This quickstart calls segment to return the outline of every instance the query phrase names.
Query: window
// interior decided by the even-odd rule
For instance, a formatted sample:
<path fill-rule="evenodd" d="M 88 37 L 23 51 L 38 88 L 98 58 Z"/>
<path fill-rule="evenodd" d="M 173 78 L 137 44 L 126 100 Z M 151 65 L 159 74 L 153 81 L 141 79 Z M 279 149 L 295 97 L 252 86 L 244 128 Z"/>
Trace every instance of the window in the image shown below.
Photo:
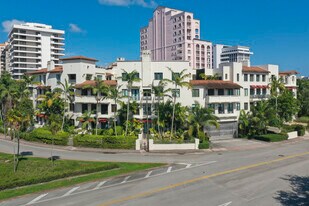
<path fill-rule="evenodd" d="M 143 115 L 151 115 L 152 111 L 151 113 L 151 104 L 143 104 Z"/>
<path fill-rule="evenodd" d="M 215 113 L 215 108 L 216 104 L 208 104 L 208 108 L 210 108 L 214 111 L 212 112 Z"/>
<path fill-rule="evenodd" d="M 240 111 L 240 103 L 236 103 L 236 110 L 239 111 Z"/>
<path fill-rule="evenodd" d="M 266 76 L 264 75 L 262 75 L 262 82 L 265 82 L 266 80 Z"/>
<path fill-rule="evenodd" d="M 240 96 L 240 89 L 236 89 L 235 91 L 237 96 Z"/>
<path fill-rule="evenodd" d="M 86 80 L 91 80 L 92 78 L 92 74 L 86 74 Z"/>
<path fill-rule="evenodd" d="M 172 92 L 172 96 L 175 97 L 180 97 L 180 89 L 173 89 Z"/>
<path fill-rule="evenodd" d="M 218 113 L 220 114 L 224 114 L 225 113 L 224 108 L 224 104 L 218 104 Z"/>
<path fill-rule="evenodd" d="M 233 106 L 233 103 L 228 103 L 228 113 L 233 113 L 233 108 L 234 110 Z"/>
<path fill-rule="evenodd" d="M 244 103 L 244 110 L 248 110 L 248 103 Z"/>
<path fill-rule="evenodd" d="M 102 75 L 97 75 L 97 79 L 100 80 L 102 80 L 102 78 L 103 80 Z"/>
<path fill-rule="evenodd" d="M 61 74 L 56 74 L 56 78 L 57 82 L 60 82 L 61 78 Z"/>
<path fill-rule="evenodd" d="M 199 89 L 192 89 L 192 97 L 199 97 Z"/>
<path fill-rule="evenodd" d="M 112 112 L 117 112 L 117 104 L 113 104 L 111 105 L 112 107 L 111 106 Z"/>
<path fill-rule="evenodd" d="M 255 89 L 250 89 L 250 95 L 254 95 L 255 93 Z"/>
<path fill-rule="evenodd" d="M 127 97 L 128 95 L 128 90 L 126 89 L 122 89 L 122 96 L 123 96 Z"/>
<path fill-rule="evenodd" d="M 175 80 L 177 77 L 178 79 L 180 74 L 175 72 L 172 72 L 172 81 L 176 81 Z"/>
<path fill-rule="evenodd" d="M 248 96 L 248 89 L 246 88 L 244 89 L 245 95 L 246 96 Z"/>
<path fill-rule="evenodd" d="M 88 104 L 82 104 L 82 113 L 88 112 Z"/>
<path fill-rule="evenodd" d="M 101 114 L 108 114 L 108 104 L 101 104 Z"/>
<path fill-rule="evenodd" d="M 214 89 L 208 89 L 208 96 L 214 96 Z"/>
<path fill-rule="evenodd" d="M 197 29 L 195 29 L 195 33 L 198 34 L 199 32 L 199 30 Z"/>
<path fill-rule="evenodd" d="M 146 97 L 151 97 L 151 90 L 149 89 L 144 89 L 143 92 L 143 96 Z"/>
<path fill-rule="evenodd" d="M 75 105 L 71 103 L 68 105 L 70 106 L 69 111 L 70 111 L 74 112 L 75 110 Z"/>
<path fill-rule="evenodd" d="M 229 96 L 234 95 L 233 89 L 228 89 L 228 95 L 231 95 Z"/>
<path fill-rule="evenodd" d="M 253 82 L 254 80 L 254 75 L 252 74 L 250 74 L 250 81 Z"/>
<path fill-rule="evenodd" d="M 91 104 L 91 113 L 95 114 L 96 112 L 96 104 Z"/>
<path fill-rule="evenodd" d="M 240 76 L 238 72 L 237 75 L 237 81 L 240 81 Z"/>
<path fill-rule="evenodd" d="M 154 73 L 155 79 L 156 80 L 162 80 L 163 78 L 163 73 Z"/>
<path fill-rule="evenodd" d="M 225 74 L 225 78 L 227 81 L 228 77 L 228 74 Z"/>
<path fill-rule="evenodd" d="M 133 89 L 131 90 L 132 94 L 132 98 L 135 102 L 136 101 L 140 100 L 140 96 L 139 89 Z"/>
<path fill-rule="evenodd" d="M 224 95 L 224 89 L 218 89 L 218 95 Z"/>
<path fill-rule="evenodd" d="M 76 74 L 68 74 L 69 83 L 70 82 L 76 82 Z"/>
<path fill-rule="evenodd" d="M 260 80 L 260 75 L 256 75 L 256 81 L 259 82 Z"/>
<path fill-rule="evenodd" d="M 260 95 L 261 93 L 261 89 L 259 87 L 256 92 L 257 95 Z"/>
<path fill-rule="evenodd" d="M 248 74 L 244 74 L 244 81 L 247 82 L 248 80 Z"/>
<path fill-rule="evenodd" d="M 83 96 L 87 96 L 88 94 L 88 90 L 86 89 L 82 89 L 81 92 L 82 97 Z"/>
<path fill-rule="evenodd" d="M 267 91 L 266 88 L 263 88 L 262 90 L 262 94 L 265 95 L 266 95 Z"/>
<path fill-rule="evenodd" d="M 127 73 L 122 73 L 122 81 L 127 81 Z"/>

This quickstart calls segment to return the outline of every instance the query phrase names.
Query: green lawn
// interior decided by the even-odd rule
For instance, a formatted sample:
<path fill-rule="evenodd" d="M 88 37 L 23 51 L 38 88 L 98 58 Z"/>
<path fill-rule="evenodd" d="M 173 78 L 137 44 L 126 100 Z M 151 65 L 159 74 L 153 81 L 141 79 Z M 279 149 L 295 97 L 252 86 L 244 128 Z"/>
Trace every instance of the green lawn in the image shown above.
<path fill-rule="evenodd" d="M 18 164 L 18 168 L 16 173 L 13 172 L 13 157 L 12 155 L 0 153 L 0 200 L 31 193 L 73 185 L 79 183 L 96 180 L 122 174 L 140 170 L 149 169 L 149 168 L 161 166 L 162 164 L 131 163 L 121 163 L 99 162 L 73 161 L 71 160 L 56 160 L 53 167 L 50 160 L 42 158 L 26 157 L 22 157 Z M 42 184 L 36 184 L 38 183 L 44 183 Z"/>

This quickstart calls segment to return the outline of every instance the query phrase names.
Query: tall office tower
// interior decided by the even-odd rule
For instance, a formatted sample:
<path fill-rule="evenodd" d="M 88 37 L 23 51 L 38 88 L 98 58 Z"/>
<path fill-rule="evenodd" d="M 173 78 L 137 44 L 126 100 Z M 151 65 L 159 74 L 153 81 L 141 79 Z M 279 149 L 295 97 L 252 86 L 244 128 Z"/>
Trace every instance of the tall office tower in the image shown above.
<path fill-rule="evenodd" d="M 47 62 L 53 60 L 56 66 L 61 65 L 59 58 L 64 55 L 64 30 L 55 30 L 49 25 L 34 23 L 26 23 L 24 24 L 17 24 L 13 25 L 11 30 L 9 34 L 9 43 L 10 65 L 9 71 L 11 72 L 14 79 L 21 79 L 23 74 L 30 71 L 37 70 L 40 68 L 47 68 Z"/>
<path fill-rule="evenodd" d="M 213 47 L 213 68 L 219 68 L 219 63 L 236 62 L 242 63 L 246 66 L 250 66 L 250 56 L 254 53 L 250 51 L 250 47 L 242 46 L 232 46 L 217 44 L 216 43 Z"/>
<path fill-rule="evenodd" d="M 140 29 L 140 48 L 141 52 L 145 50 L 150 50 L 152 54 L 152 61 L 169 61 L 173 60 L 180 61 L 189 61 L 191 68 L 201 69 L 202 68 L 212 68 L 212 43 L 208 41 L 200 40 L 200 21 L 194 18 L 192 13 L 160 6 L 154 11 L 153 16 L 150 20 L 147 26 Z"/>

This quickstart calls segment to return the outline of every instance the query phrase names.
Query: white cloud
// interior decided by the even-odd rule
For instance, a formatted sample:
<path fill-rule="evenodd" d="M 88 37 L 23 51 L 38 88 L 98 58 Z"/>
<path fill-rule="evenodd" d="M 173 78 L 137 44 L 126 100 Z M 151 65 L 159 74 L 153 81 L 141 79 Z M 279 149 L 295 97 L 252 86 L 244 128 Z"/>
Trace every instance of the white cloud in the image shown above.
<path fill-rule="evenodd" d="M 23 24 L 26 22 L 19 20 L 13 19 L 11 20 L 7 20 L 2 22 L 3 31 L 6 32 L 10 32 L 11 29 L 14 24 Z"/>
<path fill-rule="evenodd" d="M 70 31 L 76 33 L 80 33 L 84 31 L 76 24 L 71 23 L 69 24 L 70 30 Z"/>
<path fill-rule="evenodd" d="M 156 4 L 155 0 L 99 0 L 99 3 L 103 5 L 120 6 L 125 6 L 136 5 L 148 8 L 153 8 L 157 6 L 157 2 Z"/>

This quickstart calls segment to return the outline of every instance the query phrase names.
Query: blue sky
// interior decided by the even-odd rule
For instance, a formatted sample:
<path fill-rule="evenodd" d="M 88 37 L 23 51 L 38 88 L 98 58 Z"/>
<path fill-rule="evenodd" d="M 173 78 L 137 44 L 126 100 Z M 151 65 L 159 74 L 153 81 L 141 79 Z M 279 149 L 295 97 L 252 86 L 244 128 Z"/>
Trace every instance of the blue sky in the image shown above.
<path fill-rule="evenodd" d="M 43 23 L 52 25 L 55 29 L 62 29 L 66 31 L 66 52 L 67 56 L 76 55 L 83 55 L 100 59 L 99 64 L 103 65 L 113 61 L 118 57 L 124 57 L 128 59 L 139 59 L 139 28 L 146 25 L 152 14 L 154 7 L 160 5 L 193 12 L 196 18 L 201 20 L 201 38 L 213 42 L 233 45 L 237 44 L 250 46 L 254 54 L 252 58 L 252 64 L 279 64 L 281 70 L 287 70 L 296 69 L 304 75 L 309 75 L 309 1 L 305 0 L 52 0 L 0 0 L 0 42 L 6 40 L 7 36 L 5 29 L 13 20 Z"/>

